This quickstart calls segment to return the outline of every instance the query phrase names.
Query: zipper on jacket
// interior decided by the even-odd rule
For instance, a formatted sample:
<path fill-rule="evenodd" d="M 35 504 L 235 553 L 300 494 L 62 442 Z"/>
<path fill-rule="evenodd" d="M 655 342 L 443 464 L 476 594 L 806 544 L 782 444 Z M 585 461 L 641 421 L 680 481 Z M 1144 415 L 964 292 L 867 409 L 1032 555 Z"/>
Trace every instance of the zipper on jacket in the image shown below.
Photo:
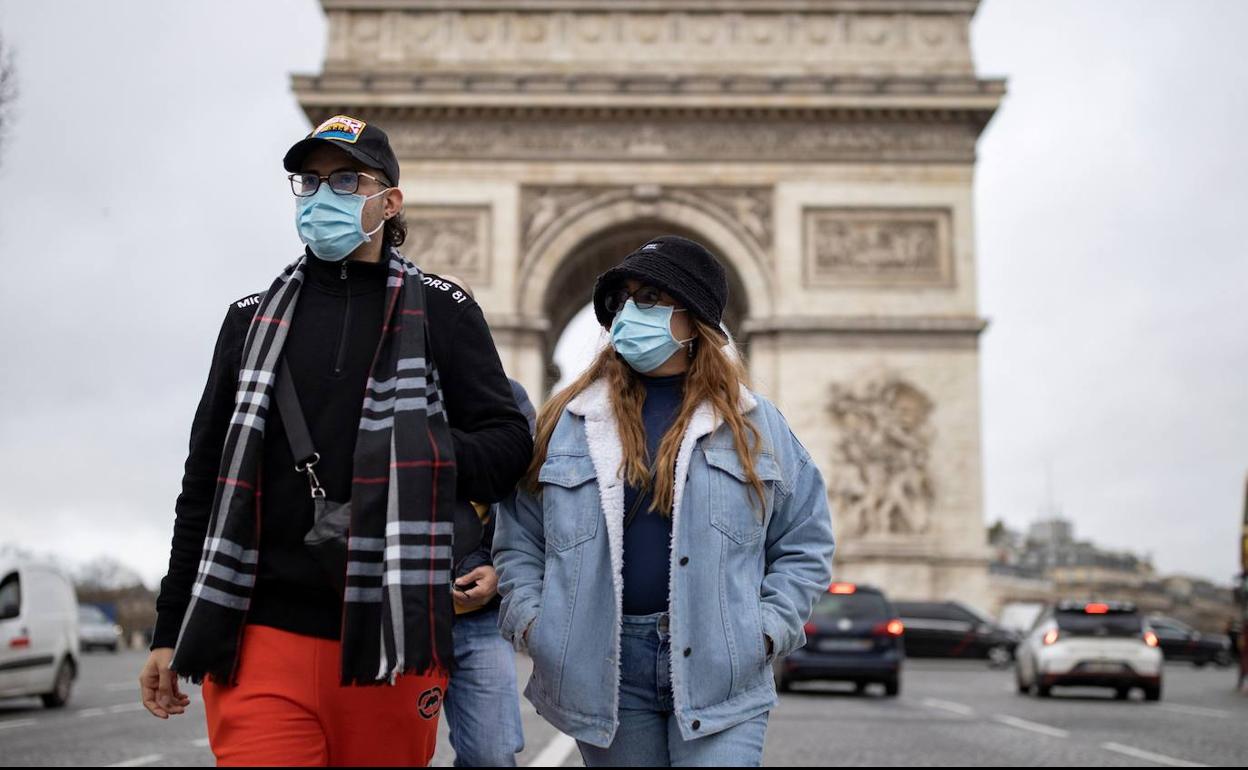
<path fill-rule="evenodd" d="M 351 303 L 350 285 L 348 281 L 348 273 L 347 260 L 344 259 L 341 265 L 340 278 L 344 283 L 346 291 L 346 296 L 339 344 L 333 374 L 340 375 L 344 367 L 349 334 Z"/>

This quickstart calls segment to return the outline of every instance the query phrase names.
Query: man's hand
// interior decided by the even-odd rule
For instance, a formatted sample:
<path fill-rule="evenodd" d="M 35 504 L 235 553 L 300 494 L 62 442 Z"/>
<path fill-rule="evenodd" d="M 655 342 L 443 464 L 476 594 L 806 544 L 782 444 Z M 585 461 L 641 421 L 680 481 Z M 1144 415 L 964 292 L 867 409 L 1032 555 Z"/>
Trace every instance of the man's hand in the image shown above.
<path fill-rule="evenodd" d="M 454 604 L 458 609 L 469 610 L 478 609 L 491 601 L 497 594 L 498 578 L 495 569 L 492 565 L 481 565 L 456 580 L 453 595 Z M 476 585 L 470 589 L 464 590 L 460 586 L 471 586 L 475 581 Z"/>
<path fill-rule="evenodd" d="M 169 716 L 183 714 L 189 703 L 190 697 L 180 692 L 177 677 L 169 668 L 174 652 L 173 648 L 157 648 L 152 651 L 139 676 L 141 701 L 150 713 L 159 718 L 166 720 Z"/>

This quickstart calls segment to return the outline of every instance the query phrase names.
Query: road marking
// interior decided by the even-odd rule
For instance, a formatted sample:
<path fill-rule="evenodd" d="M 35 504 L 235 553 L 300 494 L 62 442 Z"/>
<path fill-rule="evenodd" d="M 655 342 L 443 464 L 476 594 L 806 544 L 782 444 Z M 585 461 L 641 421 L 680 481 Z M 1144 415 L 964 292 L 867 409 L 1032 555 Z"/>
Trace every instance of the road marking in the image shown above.
<path fill-rule="evenodd" d="M 159 754 L 147 755 L 124 761 L 108 765 L 105 767 L 135 767 L 153 764 L 163 759 L 163 755 Z"/>
<path fill-rule="evenodd" d="M 1209 765 L 1179 759 L 1114 742 L 1101 743 L 1102 748 L 1138 759 L 1144 760 L 1159 764 L 1178 767 L 1208 767 Z"/>
<path fill-rule="evenodd" d="M 24 727 L 36 724 L 36 720 L 32 719 L 20 719 L 18 720 L 0 722 L 0 730 Z"/>
<path fill-rule="evenodd" d="M 993 720 L 1006 725 L 1020 729 L 1026 730 L 1052 737 L 1064 738 L 1069 736 L 1069 732 L 1063 729 L 1007 715 L 991 715 Z"/>
<path fill-rule="evenodd" d="M 112 706 L 108 708 L 109 713 L 122 713 L 132 711 L 144 710 L 145 708 L 142 703 L 125 703 Z"/>
<path fill-rule="evenodd" d="M 1173 712 L 1190 714 L 1200 716 L 1207 716 L 1221 718 L 1232 718 L 1232 713 L 1223 710 L 1194 706 L 1183 704 L 1167 703 L 1169 704 L 1160 704 L 1159 708 Z"/>
<path fill-rule="evenodd" d="M 932 708 L 943 710 L 969 717 L 975 715 L 974 709 L 963 704 L 945 700 L 930 698 L 925 698 L 921 701 L 924 706 Z"/>
<path fill-rule="evenodd" d="M 557 767 L 562 765 L 576 748 L 576 742 L 572 737 L 559 732 L 526 767 Z"/>
<path fill-rule="evenodd" d="M 93 717 L 102 715 L 106 713 L 105 709 L 101 707 L 94 708 L 88 708 L 78 712 L 79 717 Z"/>
<path fill-rule="evenodd" d="M 209 739 L 207 737 L 191 740 L 191 745 L 198 748 L 204 748 L 210 745 Z"/>

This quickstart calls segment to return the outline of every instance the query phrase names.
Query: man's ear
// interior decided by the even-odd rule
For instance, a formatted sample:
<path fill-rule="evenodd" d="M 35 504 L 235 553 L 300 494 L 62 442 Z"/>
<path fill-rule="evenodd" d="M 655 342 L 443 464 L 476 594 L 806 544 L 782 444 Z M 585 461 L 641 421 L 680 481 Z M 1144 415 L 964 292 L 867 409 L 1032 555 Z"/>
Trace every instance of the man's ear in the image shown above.
<path fill-rule="evenodd" d="M 385 219 L 390 219 L 399 214 L 403 208 L 403 195 L 401 190 L 397 187 L 393 187 L 386 192 L 383 198 L 385 205 L 383 211 L 383 215 Z"/>

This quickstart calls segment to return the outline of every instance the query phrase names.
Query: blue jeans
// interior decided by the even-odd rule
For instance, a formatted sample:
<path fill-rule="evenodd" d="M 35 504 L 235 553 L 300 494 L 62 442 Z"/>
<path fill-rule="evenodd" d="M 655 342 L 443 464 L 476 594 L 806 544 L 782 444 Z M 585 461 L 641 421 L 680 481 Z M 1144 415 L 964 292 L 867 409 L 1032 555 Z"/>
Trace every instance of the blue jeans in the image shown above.
<path fill-rule="evenodd" d="M 577 741 L 585 766 L 725 766 L 760 767 L 769 712 L 764 712 L 726 730 L 690 741 L 683 740 L 673 713 L 673 699 L 670 677 L 670 646 L 666 613 L 623 617 L 621 648 L 621 675 L 618 729 L 610 747 L 605 749 Z"/>
<path fill-rule="evenodd" d="M 450 741 L 455 752 L 455 767 L 515 767 L 515 755 L 524 749 L 524 739 L 518 697 L 514 650 L 498 631 L 498 612 L 497 608 L 455 617 L 453 632 L 456 665 L 447 688 L 443 710 L 450 732 Z"/>

